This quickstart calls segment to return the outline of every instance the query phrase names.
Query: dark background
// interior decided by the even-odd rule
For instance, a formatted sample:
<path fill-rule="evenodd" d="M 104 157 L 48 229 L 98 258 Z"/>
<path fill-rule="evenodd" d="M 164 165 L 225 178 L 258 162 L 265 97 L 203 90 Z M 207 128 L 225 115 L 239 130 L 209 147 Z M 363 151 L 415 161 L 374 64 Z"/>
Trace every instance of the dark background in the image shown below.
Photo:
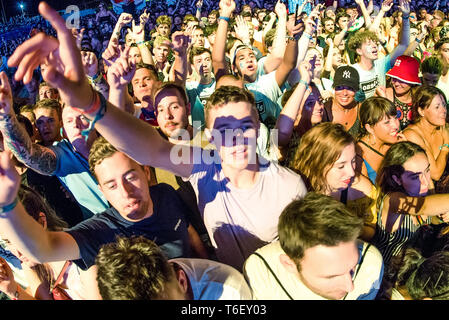
<path fill-rule="evenodd" d="M 41 0 L 24 0 L 20 1 L 14 0 L 0 0 L 3 5 L 6 15 L 7 19 L 13 16 L 21 15 L 21 10 L 18 3 L 24 3 L 24 11 L 26 16 L 34 16 L 38 14 L 37 8 Z M 86 8 L 89 5 L 99 2 L 98 0 L 47 0 L 46 2 L 56 10 L 65 10 L 66 7 L 70 5 L 76 5 L 82 10 Z M 111 1 L 107 0 L 106 2 L 109 6 L 110 2 Z M 0 5 L 0 11 L 2 8 Z M 0 22 L 1 20 L 1 14 L 0 16 Z"/>

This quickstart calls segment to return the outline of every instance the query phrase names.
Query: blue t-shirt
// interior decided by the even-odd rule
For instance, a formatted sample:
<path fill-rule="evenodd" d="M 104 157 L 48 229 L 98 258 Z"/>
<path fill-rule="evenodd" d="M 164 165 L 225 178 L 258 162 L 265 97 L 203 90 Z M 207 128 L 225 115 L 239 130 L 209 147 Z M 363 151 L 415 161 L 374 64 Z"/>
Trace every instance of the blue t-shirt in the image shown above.
<path fill-rule="evenodd" d="M 50 148 L 55 152 L 57 159 L 57 167 L 53 175 L 57 176 L 60 181 L 72 194 L 79 204 L 85 219 L 89 218 L 94 215 L 102 212 L 109 208 L 108 202 L 100 190 L 97 182 L 90 172 L 89 168 L 88 161 L 75 151 L 71 143 L 64 139 L 56 143 Z"/>
<path fill-rule="evenodd" d="M 191 110 L 192 124 L 195 128 L 199 129 L 203 129 L 205 125 L 205 121 L 204 108 L 209 98 L 215 90 L 216 82 L 214 78 L 211 83 L 206 85 L 202 84 L 198 82 L 186 82 L 186 90 L 189 100 L 191 106 Z M 200 126 L 195 125 L 197 121 L 201 122 Z"/>
<path fill-rule="evenodd" d="M 67 231 L 77 242 L 80 252 L 81 259 L 73 261 L 82 269 L 86 270 L 91 266 L 95 264 L 95 259 L 101 247 L 105 244 L 115 242 L 117 236 L 123 236 L 127 237 L 136 236 L 143 236 L 153 241 L 159 246 L 169 259 L 190 256 L 190 246 L 187 229 L 188 225 L 186 214 L 187 207 L 176 192 L 171 186 L 163 183 L 150 187 L 150 193 L 153 204 L 153 215 L 138 222 L 132 222 L 123 218 L 115 208 L 111 208 L 102 213 L 98 214 L 87 220 L 80 223 Z"/>

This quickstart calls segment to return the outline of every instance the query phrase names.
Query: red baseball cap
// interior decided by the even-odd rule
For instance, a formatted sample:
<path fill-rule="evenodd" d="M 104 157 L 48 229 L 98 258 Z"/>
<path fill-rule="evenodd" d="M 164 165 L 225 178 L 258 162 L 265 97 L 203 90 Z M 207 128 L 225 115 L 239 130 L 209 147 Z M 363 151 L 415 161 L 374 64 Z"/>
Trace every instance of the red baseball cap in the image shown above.
<path fill-rule="evenodd" d="M 421 81 L 418 75 L 419 71 L 419 63 L 414 57 L 406 56 L 402 55 L 397 58 L 393 67 L 386 74 L 386 75 L 404 82 L 411 84 L 421 84 Z"/>

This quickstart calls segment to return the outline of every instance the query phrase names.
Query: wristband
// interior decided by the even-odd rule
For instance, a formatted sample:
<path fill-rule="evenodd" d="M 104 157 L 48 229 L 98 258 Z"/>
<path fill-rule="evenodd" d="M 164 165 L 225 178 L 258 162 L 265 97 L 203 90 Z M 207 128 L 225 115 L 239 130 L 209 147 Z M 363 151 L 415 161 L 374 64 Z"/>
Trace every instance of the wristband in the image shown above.
<path fill-rule="evenodd" d="M 406 15 L 402 15 L 402 19 L 408 19 L 409 17 L 409 15 L 405 16 Z"/>
<path fill-rule="evenodd" d="M 297 39 L 291 36 L 286 36 L 286 39 L 293 41 L 297 41 Z"/>
<path fill-rule="evenodd" d="M 0 214 L 3 213 L 8 212 L 12 210 L 17 206 L 18 202 L 18 198 L 16 197 L 14 201 L 10 204 L 3 207 L 0 207 Z"/>
<path fill-rule="evenodd" d="M 145 46 L 145 41 L 140 41 L 136 43 L 138 46 L 144 44 Z"/>
<path fill-rule="evenodd" d="M 420 41 L 417 37 L 415 40 L 416 42 L 421 43 L 422 39 Z"/>
<path fill-rule="evenodd" d="M 449 148 L 449 144 L 444 144 L 440 146 L 439 149 L 440 150 L 442 150 L 444 147 Z"/>
<path fill-rule="evenodd" d="M 309 39 L 310 40 L 314 39 L 313 38 L 313 36 L 305 32 L 302 33 L 307 36 Z"/>
<path fill-rule="evenodd" d="M 103 95 L 97 92 L 96 93 L 95 101 L 94 106 L 99 103 L 99 108 L 94 119 L 93 120 L 90 124 L 89 127 L 81 132 L 82 136 L 84 136 L 85 140 L 87 141 L 90 132 L 94 127 L 96 122 L 103 118 L 106 112 L 107 104 L 107 102 Z M 87 113 L 87 110 L 86 112 L 83 113 Z"/>
<path fill-rule="evenodd" d="M 306 88 L 306 91 L 308 89 L 309 85 L 307 82 L 302 79 L 300 79 L 299 82 L 300 83 L 304 84 Z"/>
<path fill-rule="evenodd" d="M 229 23 L 230 22 L 230 18 L 228 17 L 221 16 L 217 19 L 221 19 L 227 21 Z"/>

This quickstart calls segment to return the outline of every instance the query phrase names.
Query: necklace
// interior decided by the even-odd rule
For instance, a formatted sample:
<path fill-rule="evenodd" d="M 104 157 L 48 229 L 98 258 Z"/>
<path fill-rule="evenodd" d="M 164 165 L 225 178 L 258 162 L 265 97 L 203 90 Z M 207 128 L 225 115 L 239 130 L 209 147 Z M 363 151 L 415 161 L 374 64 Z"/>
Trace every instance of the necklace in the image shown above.
<path fill-rule="evenodd" d="M 373 148 L 365 142 L 363 140 L 359 140 L 359 142 L 360 142 L 370 149 L 371 150 L 377 154 L 382 157 L 384 157 L 384 154 L 380 153 L 380 152 Z"/>

